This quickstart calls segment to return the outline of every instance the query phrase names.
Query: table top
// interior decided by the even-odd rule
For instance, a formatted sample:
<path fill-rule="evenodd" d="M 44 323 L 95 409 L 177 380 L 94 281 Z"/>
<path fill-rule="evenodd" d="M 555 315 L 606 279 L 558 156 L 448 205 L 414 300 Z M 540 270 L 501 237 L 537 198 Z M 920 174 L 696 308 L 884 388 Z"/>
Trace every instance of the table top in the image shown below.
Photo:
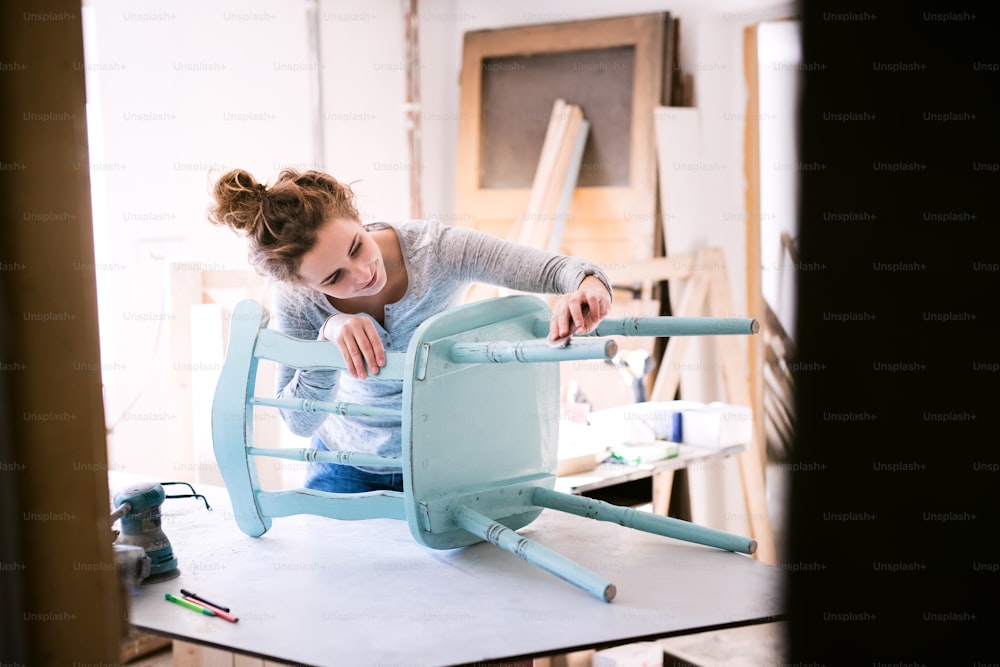
<path fill-rule="evenodd" d="M 488 543 L 450 550 L 433 550 L 414 542 L 405 521 L 386 519 L 342 521 L 307 515 L 276 518 L 270 531 L 256 539 L 238 531 L 225 488 L 195 485 L 211 502 L 212 512 L 196 499 L 167 499 L 162 507 L 162 526 L 178 559 L 181 575 L 173 580 L 140 586 L 130 594 L 129 622 L 141 630 L 244 654 L 310 665 L 453 665 L 545 655 L 774 620 L 782 615 L 781 571 L 749 557 L 548 510 L 518 532 L 553 549 L 616 583 L 618 596 L 608 604 Z M 231 608 L 237 623 L 202 615 L 164 600 L 164 593 L 179 595 L 181 587 Z M 138 478 L 111 473 L 111 494 Z"/>

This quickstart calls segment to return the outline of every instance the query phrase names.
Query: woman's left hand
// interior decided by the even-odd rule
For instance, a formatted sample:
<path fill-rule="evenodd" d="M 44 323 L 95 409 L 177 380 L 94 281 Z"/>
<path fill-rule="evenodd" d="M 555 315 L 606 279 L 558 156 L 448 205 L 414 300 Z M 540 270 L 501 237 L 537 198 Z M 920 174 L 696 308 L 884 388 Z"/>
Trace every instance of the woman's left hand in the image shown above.
<path fill-rule="evenodd" d="M 547 340 L 551 346 L 565 346 L 574 333 L 584 334 L 591 332 L 610 311 L 611 299 L 609 292 L 602 281 L 592 276 L 588 276 L 581 283 L 576 291 L 558 297 L 552 305 L 552 315 L 549 334 Z"/>

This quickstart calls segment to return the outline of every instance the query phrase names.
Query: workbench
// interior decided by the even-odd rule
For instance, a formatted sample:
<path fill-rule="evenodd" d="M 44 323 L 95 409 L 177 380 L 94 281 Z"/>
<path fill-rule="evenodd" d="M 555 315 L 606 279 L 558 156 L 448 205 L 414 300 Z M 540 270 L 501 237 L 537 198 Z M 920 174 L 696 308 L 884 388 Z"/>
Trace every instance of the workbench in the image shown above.
<path fill-rule="evenodd" d="M 543 537 L 547 544 L 617 583 L 618 595 L 612 603 L 602 603 L 585 592 L 486 543 L 450 550 L 432 550 L 414 541 L 405 522 L 391 519 L 344 521 L 309 515 L 278 518 L 265 536 L 253 538 L 238 530 L 225 489 L 221 487 L 196 485 L 212 506 L 211 512 L 197 499 L 167 499 L 162 507 L 162 526 L 179 561 L 180 578 L 140 587 L 130 594 L 129 622 L 139 630 L 240 654 L 307 665 L 346 667 L 376 665 L 458 665 L 544 656 L 716 629 L 778 620 L 782 614 L 781 571 L 747 556 L 547 510 L 518 532 L 527 537 Z M 164 600 L 164 593 L 179 594 L 181 587 L 230 607 L 238 623 L 202 615 Z M 110 478 L 112 492 L 130 483 L 147 480 L 112 471 Z"/>

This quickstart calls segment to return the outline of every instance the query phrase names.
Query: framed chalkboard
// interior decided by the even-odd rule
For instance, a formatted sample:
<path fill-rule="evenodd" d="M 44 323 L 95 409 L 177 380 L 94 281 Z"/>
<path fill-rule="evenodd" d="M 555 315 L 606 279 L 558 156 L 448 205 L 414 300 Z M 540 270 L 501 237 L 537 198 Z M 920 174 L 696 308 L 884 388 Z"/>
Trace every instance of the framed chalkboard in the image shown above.
<path fill-rule="evenodd" d="M 572 101 L 581 108 L 590 126 L 580 169 L 578 187 L 609 186 L 629 186 L 635 48 L 631 45 L 611 48 L 489 58 L 484 59 L 482 81 L 483 135 L 480 186 L 486 188 L 522 188 L 531 186 L 554 100 L 558 98 Z"/>
<path fill-rule="evenodd" d="M 456 220 L 501 235 L 525 212 L 548 123 L 556 98 L 581 107 L 590 128 L 564 239 L 564 250 L 598 259 L 651 257 L 654 253 L 656 202 L 656 165 L 653 109 L 661 103 L 665 71 L 664 45 L 670 18 L 667 12 L 467 32 L 463 51 L 456 191 Z"/>

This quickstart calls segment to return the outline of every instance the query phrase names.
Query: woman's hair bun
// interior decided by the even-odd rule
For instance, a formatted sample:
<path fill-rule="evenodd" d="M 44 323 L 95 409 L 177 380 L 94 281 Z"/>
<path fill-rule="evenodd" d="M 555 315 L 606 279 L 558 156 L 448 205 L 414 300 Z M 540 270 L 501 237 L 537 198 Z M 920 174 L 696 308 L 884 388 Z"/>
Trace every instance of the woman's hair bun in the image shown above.
<path fill-rule="evenodd" d="M 213 189 L 214 204 L 208 211 L 209 220 L 214 224 L 227 226 L 235 231 L 245 235 L 254 235 L 263 219 L 262 209 L 268 191 L 265 185 L 257 182 L 254 176 L 247 171 L 240 169 L 233 169 L 222 175 L 216 182 Z"/>

